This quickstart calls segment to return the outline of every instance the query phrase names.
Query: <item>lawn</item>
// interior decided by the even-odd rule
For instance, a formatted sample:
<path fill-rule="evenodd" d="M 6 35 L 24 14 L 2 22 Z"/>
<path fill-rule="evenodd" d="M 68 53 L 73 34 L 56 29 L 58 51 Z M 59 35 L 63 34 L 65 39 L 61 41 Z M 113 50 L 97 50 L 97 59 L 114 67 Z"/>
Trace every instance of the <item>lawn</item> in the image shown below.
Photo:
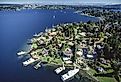
<path fill-rule="evenodd" d="M 116 82 L 114 78 L 112 77 L 98 77 L 100 76 L 96 77 L 100 82 Z M 92 75 L 96 73 L 97 72 L 93 69 L 91 69 L 87 72 L 91 75 Z M 121 82 L 121 77 L 120 80 Z"/>
<path fill-rule="evenodd" d="M 101 82 L 115 82 L 114 78 L 110 77 L 97 77 L 97 79 Z"/>
<path fill-rule="evenodd" d="M 55 58 L 48 56 L 41 56 L 41 60 L 44 62 L 48 62 L 48 64 L 54 64 L 61 65 L 62 64 L 62 60 L 59 58 L 57 58 L 53 59 Z"/>

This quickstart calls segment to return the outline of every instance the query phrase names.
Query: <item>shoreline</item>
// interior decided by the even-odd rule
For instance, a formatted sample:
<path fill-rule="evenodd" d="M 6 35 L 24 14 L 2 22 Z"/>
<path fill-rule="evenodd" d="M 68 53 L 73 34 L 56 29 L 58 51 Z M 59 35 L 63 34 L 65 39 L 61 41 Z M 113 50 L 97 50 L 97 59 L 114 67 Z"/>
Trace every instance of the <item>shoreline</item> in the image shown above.
<path fill-rule="evenodd" d="M 91 24 L 80 22 L 75 22 L 73 23 L 66 23 L 59 25 L 54 26 L 54 28 L 48 29 L 47 28 L 47 32 L 43 33 L 43 35 L 42 36 L 37 35 L 37 37 L 33 37 L 32 39 L 36 40 L 31 43 L 33 44 L 37 44 L 32 47 L 34 49 L 38 49 L 38 44 L 41 45 L 41 43 L 45 45 L 46 46 L 42 47 L 45 52 L 44 52 L 44 53 L 39 52 L 39 53 L 34 50 L 35 54 L 32 55 L 38 55 L 38 58 L 42 56 L 40 55 L 44 56 L 42 60 L 42 61 L 46 61 L 48 64 L 44 65 L 46 66 L 57 67 L 62 66 L 60 61 L 58 61 L 58 57 L 57 52 L 60 52 L 61 52 L 61 54 L 59 53 L 59 60 L 62 60 L 65 64 L 66 60 L 64 60 L 64 55 L 70 57 L 69 61 L 70 60 L 73 64 L 68 68 L 79 66 L 81 66 L 77 68 L 83 71 L 84 67 L 88 66 L 92 69 L 97 73 L 98 73 L 98 71 L 103 73 L 105 71 L 102 67 L 97 65 L 93 62 L 92 62 L 91 61 L 93 59 L 95 59 L 95 55 L 102 53 L 95 50 L 96 49 L 101 51 L 102 49 L 104 52 L 104 49 L 106 45 L 108 42 L 104 41 L 104 39 L 108 39 L 110 32 L 109 32 L 108 36 L 106 33 L 108 32 L 104 32 L 100 31 L 103 30 L 107 29 L 105 28 L 106 29 L 101 28 L 101 30 L 100 29 L 100 24 L 94 22 Z M 88 58 L 92 59 L 89 61 L 92 63 L 93 63 L 94 67 L 89 66 L 90 63 L 89 64 L 88 59 L 85 63 L 84 60 L 86 60 L 86 56 L 84 57 L 85 56 L 81 56 L 85 54 L 81 52 L 83 51 L 80 51 L 81 54 L 82 55 L 77 54 L 77 49 L 76 47 L 78 47 L 79 50 L 78 51 L 81 50 L 82 50 L 82 48 L 90 49 L 90 53 L 88 50 L 87 52 Z M 99 11 L 97 16 L 95 13 L 93 13 L 90 15 L 88 14 L 80 14 L 82 15 L 90 17 L 101 16 L 102 17 L 96 17 L 99 18 L 101 20 L 103 20 L 102 15 L 99 15 Z M 87 71 L 83 74 L 87 74 L 90 77 L 96 81 L 94 82 L 100 82 L 96 79 L 99 78 L 88 73 L 88 70 L 85 70 Z M 71 47 L 73 46 L 75 52 L 73 54 L 70 48 L 71 45 Z M 57 64 L 48 63 L 51 62 L 53 59 L 54 58 L 54 63 L 56 63 Z M 96 63 L 105 64 L 101 62 L 101 57 L 100 60 Z M 68 34 L 68 38 L 66 35 L 65 31 L 69 31 Z M 105 26 L 108 24 L 106 23 L 101 23 Z M 91 44 L 91 40 L 94 40 L 94 43 L 93 41 L 91 46 L 90 44 Z M 75 36 L 76 36 L 78 35 L 77 39 L 76 37 L 72 37 L 72 35 Z M 45 53 L 49 51 L 47 50 L 51 50 L 50 51 L 49 55 L 48 53 Z M 89 41 L 86 41 L 85 38 L 89 39 Z M 79 42 L 78 43 L 75 41 L 79 40 Z M 66 69 L 67 68 L 69 67 L 65 65 Z M 69 42 L 72 42 L 70 46 Z M 63 47 L 62 43 L 63 44 L 64 42 L 64 47 Z M 60 46 L 62 47 L 61 49 L 59 48 Z M 64 53 L 67 51 L 69 53 Z M 79 36 L 80 35 L 81 35 L 81 39 Z M 86 42 L 90 42 L 89 44 L 87 43 Z M 79 44 L 77 46 L 75 44 Z M 108 20 L 110 20 L 111 19 L 107 19 Z M 95 33 L 92 32 L 96 31 L 95 32 Z M 56 57 L 57 60 L 55 60 Z M 105 59 L 104 59 L 105 61 L 107 60 Z M 107 73 L 109 72 L 107 71 L 106 71 Z M 106 18 L 104 19 L 105 20 L 106 20 Z M 77 31 L 80 30 L 82 31 Z M 91 33 L 86 33 L 89 32 Z M 72 39 L 71 41 L 69 40 Z M 85 44 L 82 43 L 84 43 L 85 41 Z M 40 46 L 39 48 L 41 49 Z M 72 58 L 73 56 L 73 59 L 70 58 Z M 110 65 L 110 60 L 109 63 Z M 106 16 L 105 14 L 104 16 Z M 39 42 L 40 40 L 40 44 Z M 82 61 L 81 59 L 82 57 Z M 72 62 L 73 60 L 74 62 Z M 76 63 L 74 63 L 75 61 Z M 73 65 L 75 64 L 75 66 Z M 93 71 L 92 73 L 94 73 Z M 91 28 L 93 29 L 90 29 Z M 65 46 L 66 45 L 68 46 Z M 81 46 L 78 46 L 79 45 Z M 51 53 L 52 52 L 54 53 Z M 63 53 L 63 56 L 62 54 Z M 81 60 L 78 60 L 79 59 Z M 81 72 L 80 73 L 81 75 Z"/>

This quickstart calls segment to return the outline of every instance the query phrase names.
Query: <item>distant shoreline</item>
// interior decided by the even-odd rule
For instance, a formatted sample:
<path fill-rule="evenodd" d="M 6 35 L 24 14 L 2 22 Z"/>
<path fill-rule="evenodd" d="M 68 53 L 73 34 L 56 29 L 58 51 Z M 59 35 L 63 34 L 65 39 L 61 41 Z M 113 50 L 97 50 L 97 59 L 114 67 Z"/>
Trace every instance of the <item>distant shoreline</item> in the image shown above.
<path fill-rule="evenodd" d="M 24 2 L 26 1 L 22 2 L 24 1 L 16 1 L 18 2 L 13 1 L 9 2 L 11 1 L 6 2 L 8 1 L 0 1 L 0 5 L 3 4 L 36 4 L 49 5 L 81 5 L 84 6 L 84 5 L 88 6 L 86 5 L 91 6 L 99 6 L 112 5 L 120 5 L 121 3 L 107 3 L 101 2 L 103 3 L 99 2 L 93 2 L 95 3 L 90 2 L 86 3 L 88 2 L 74 2 L 76 3 L 72 2 L 65 3 L 61 2 L 57 2 L 47 1 L 46 2 L 34 1 L 35 2 L 31 1 L 27 2 L 28 1 Z"/>

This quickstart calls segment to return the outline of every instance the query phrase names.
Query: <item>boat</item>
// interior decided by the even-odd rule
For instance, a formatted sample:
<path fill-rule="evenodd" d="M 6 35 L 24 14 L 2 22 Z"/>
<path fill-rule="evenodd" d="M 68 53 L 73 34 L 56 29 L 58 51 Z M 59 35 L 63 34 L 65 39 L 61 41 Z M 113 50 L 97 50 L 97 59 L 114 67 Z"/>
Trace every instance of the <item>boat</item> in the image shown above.
<path fill-rule="evenodd" d="M 65 11 L 64 13 L 66 13 Z"/>
<path fill-rule="evenodd" d="M 42 35 L 44 33 L 40 32 L 39 34 L 36 33 L 32 36 L 37 37 L 38 37 Z"/>
<path fill-rule="evenodd" d="M 46 32 L 50 31 L 46 28 L 45 31 Z"/>
<path fill-rule="evenodd" d="M 33 36 L 36 37 L 38 37 L 38 34 L 35 33 Z"/>
<path fill-rule="evenodd" d="M 53 18 L 55 19 L 56 16 L 54 14 Z"/>
<path fill-rule="evenodd" d="M 41 67 L 40 63 L 41 65 L 41 61 L 35 65 L 34 68 L 37 69 Z"/>
<path fill-rule="evenodd" d="M 76 11 L 73 13 L 78 13 L 76 14 L 81 13 L 82 13 L 82 11 Z"/>
<path fill-rule="evenodd" d="M 27 52 L 23 51 L 21 51 L 16 54 L 18 55 L 22 55 L 27 54 Z"/>
<path fill-rule="evenodd" d="M 65 67 L 60 67 L 56 69 L 55 68 L 55 72 L 58 74 L 64 70 L 65 70 Z"/>
<path fill-rule="evenodd" d="M 23 62 L 24 67 L 25 66 L 29 66 L 28 65 L 37 61 L 39 60 L 37 59 L 29 58 L 31 59 L 27 59 L 29 60 Z"/>
<path fill-rule="evenodd" d="M 63 10 L 59 11 L 62 12 L 63 12 Z"/>
<path fill-rule="evenodd" d="M 67 71 L 69 72 L 61 76 L 62 81 L 65 81 L 77 74 L 79 71 L 79 69 L 75 69 L 73 70 Z"/>

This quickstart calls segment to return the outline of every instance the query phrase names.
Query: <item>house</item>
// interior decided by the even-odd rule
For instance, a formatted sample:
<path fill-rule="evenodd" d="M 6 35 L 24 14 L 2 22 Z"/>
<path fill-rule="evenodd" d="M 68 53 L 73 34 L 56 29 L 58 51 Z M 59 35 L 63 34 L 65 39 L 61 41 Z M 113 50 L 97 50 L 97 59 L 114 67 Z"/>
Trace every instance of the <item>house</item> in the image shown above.
<path fill-rule="evenodd" d="M 64 56 L 72 57 L 73 55 L 72 50 L 70 48 L 66 48 L 65 51 L 63 51 Z"/>
<path fill-rule="evenodd" d="M 80 49 L 76 52 L 76 55 L 81 56 L 79 57 L 83 56 L 83 51 L 84 50 Z"/>
<path fill-rule="evenodd" d="M 49 32 L 50 37 L 51 36 L 54 36 L 58 33 L 56 32 Z"/>
<path fill-rule="evenodd" d="M 88 50 L 87 48 L 82 48 L 84 57 L 87 58 Z"/>
<path fill-rule="evenodd" d="M 73 55 L 72 50 L 70 48 L 66 48 L 64 52 L 63 50 L 63 55 L 64 55 L 63 59 L 65 63 L 70 64 L 68 63 L 72 63 L 71 58 Z"/>
<path fill-rule="evenodd" d="M 84 32 L 80 32 L 82 33 L 77 33 L 82 36 L 86 36 L 86 33 Z"/>
<path fill-rule="evenodd" d="M 44 48 L 42 51 L 42 53 L 44 56 L 48 55 L 48 50 Z"/>

